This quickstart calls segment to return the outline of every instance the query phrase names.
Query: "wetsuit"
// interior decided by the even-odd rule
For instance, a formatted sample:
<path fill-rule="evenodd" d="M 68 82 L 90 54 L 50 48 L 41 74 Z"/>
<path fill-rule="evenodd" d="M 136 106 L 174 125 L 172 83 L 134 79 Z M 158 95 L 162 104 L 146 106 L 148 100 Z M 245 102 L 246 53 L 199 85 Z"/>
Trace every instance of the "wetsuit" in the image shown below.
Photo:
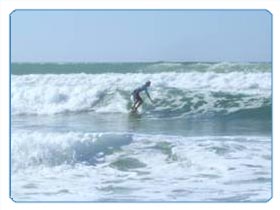
<path fill-rule="evenodd" d="M 133 96 L 133 100 L 136 101 L 142 101 L 142 98 L 140 96 L 140 92 L 145 91 L 147 95 L 148 93 L 147 87 L 148 88 L 146 85 L 144 85 L 134 90 L 132 94 Z"/>

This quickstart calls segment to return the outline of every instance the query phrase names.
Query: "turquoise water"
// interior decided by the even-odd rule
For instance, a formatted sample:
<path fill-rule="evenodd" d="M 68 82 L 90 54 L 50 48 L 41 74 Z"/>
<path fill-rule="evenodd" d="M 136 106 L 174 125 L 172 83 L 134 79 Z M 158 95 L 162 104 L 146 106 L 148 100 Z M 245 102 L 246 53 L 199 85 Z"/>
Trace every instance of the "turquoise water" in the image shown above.
<path fill-rule="evenodd" d="M 189 72 L 193 71 L 202 72 L 212 71 L 217 72 L 228 72 L 232 71 L 253 72 L 271 72 L 271 63 L 243 63 L 211 62 L 155 62 L 145 63 L 141 62 L 137 63 L 119 63 L 12 63 L 12 74 L 18 75 L 31 74 L 64 74 L 85 73 L 89 74 L 112 73 L 146 73 L 173 72 Z"/>
<path fill-rule="evenodd" d="M 271 63 L 174 63 L 158 62 L 154 63 L 74 63 L 12 64 L 11 74 L 11 109 L 12 125 L 11 142 L 12 174 L 11 191 L 13 199 L 17 201 L 138 202 L 245 202 L 267 201 L 271 196 L 271 158 L 272 128 Z M 136 115 L 129 112 L 132 102 L 130 98 L 132 90 L 148 80 L 152 82 L 149 92 L 155 103 L 151 104 L 143 94 L 144 104 Z"/>

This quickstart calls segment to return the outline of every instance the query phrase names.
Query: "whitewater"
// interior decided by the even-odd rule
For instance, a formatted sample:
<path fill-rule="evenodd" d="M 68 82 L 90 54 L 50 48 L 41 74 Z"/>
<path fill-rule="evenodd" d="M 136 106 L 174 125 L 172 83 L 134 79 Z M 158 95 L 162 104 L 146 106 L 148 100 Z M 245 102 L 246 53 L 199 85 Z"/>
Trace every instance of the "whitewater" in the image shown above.
<path fill-rule="evenodd" d="M 272 197 L 272 91 L 271 86 L 272 80 L 271 65 L 267 63 L 182 63 L 159 63 L 70 63 L 62 64 L 48 63 L 12 64 L 11 85 L 11 198 L 18 202 L 186 202 L 266 202 Z M 130 113 L 132 91 L 149 80 L 152 82 L 149 92 L 155 103 L 151 104 L 143 94 L 144 103 L 137 114 Z"/>
<path fill-rule="evenodd" d="M 68 112 L 90 111 L 94 109 L 97 112 L 120 112 L 125 113 L 129 112 L 130 97 L 132 90 L 144 81 L 151 80 L 152 84 L 151 94 L 153 94 L 157 103 L 154 110 L 165 109 L 172 112 L 172 108 L 177 110 L 187 105 L 191 111 L 215 111 L 224 110 L 230 112 L 230 106 L 235 110 L 256 107 L 260 107 L 269 100 L 271 88 L 271 77 L 270 73 L 248 73 L 234 72 L 226 74 L 209 72 L 211 73 L 170 73 L 148 74 L 139 73 L 135 74 L 130 73 L 124 74 L 113 73 L 93 75 L 82 74 L 66 75 L 36 75 L 12 76 L 12 82 L 13 86 L 11 94 L 13 103 L 12 108 L 12 114 L 52 114 Z M 222 104 L 219 107 L 218 103 L 224 101 L 233 105 L 228 105 Z M 180 112 L 187 112 L 188 110 L 182 110 Z"/>

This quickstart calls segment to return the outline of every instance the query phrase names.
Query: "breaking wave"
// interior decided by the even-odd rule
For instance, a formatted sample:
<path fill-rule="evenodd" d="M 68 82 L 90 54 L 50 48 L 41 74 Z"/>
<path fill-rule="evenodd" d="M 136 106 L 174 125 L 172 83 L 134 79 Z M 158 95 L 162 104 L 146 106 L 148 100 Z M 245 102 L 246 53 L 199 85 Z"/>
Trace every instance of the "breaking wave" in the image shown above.
<path fill-rule="evenodd" d="M 117 73 L 97 74 L 60 74 L 12 75 L 11 94 L 11 103 L 12 115 L 33 114 L 39 115 L 42 114 L 48 115 L 72 112 L 89 112 L 91 111 L 105 113 L 115 112 L 124 113 L 128 113 L 132 103 L 130 99 L 132 90 L 148 80 L 152 80 L 152 85 L 150 89 L 150 93 L 156 104 L 152 104 L 143 96 L 145 102 L 143 106 L 143 111 L 149 114 L 159 116 L 181 116 L 201 114 L 229 114 L 243 110 L 266 109 L 271 106 L 271 73 L 267 72 L 241 72 L 219 73 L 213 72 L 194 72 L 184 73 L 166 72 L 154 74 L 140 73 L 131 73 L 121 74 Z"/>

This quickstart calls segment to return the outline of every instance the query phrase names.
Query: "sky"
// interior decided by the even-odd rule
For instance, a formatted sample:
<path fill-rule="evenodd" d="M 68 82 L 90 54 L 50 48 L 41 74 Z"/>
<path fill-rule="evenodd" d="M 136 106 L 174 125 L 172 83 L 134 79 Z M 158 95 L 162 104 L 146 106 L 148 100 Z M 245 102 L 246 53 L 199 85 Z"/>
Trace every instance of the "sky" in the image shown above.
<path fill-rule="evenodd" d="M 16 10 L 11 15 L 11 62 L 144 62 L 167 61 L 175 62 L 182 61 L 199 61 L 252 62 L 270 62 L 272 58 L 271 52 L 272 44 L 272 15 L 265 10 Z"/>

